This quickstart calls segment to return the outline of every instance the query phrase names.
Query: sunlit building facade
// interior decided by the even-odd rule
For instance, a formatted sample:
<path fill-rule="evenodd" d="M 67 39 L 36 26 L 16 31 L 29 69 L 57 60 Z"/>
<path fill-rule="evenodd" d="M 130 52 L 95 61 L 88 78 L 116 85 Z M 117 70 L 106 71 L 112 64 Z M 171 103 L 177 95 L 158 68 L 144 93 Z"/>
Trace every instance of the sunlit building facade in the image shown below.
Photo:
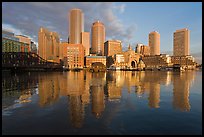
<path fill-rule="evenodd" d="M 3 29 L 2 32 L 2 52 L 28 52 L 30 51 L 29 44 L 30 43 L 24 42 L 26 41 L 20 42 L 23 40 L 19 41 L 21 40 L 17 37 L 16 36 L 13 32 L 6 30 Z"/>
<path fill-rule="evenodd" d="M 92 40 L 91 45 L 92 43 L 91 49 L 91 53 L 99 55 L 104 55 L 104 50 L 105 34 L 105 27 L 103 23 L 99 21 L 93 23 L 91 31 L 92 31 L 92 35 L 91 36 Z"/>
<path fill-rule="evenodd" d="M 80 44 L 82 43 L 81 38 L 81 33 L 84 32 L 84 15 L 81 9 L 72 9 L 69 13 L 69 43 L 72 44 Z"/>
<path fill-rule="evenodd" d="M 22 35 L 16 35 L 16 37 L 20 39 L 18 40 L 23 43 L 26 43 L 27 45 L 28 46 L 22 45 L 21 47 L 21 51 L 24 52 L 30 52 L 31 50 L 31 39 L 26 36 Z"/>
<path fill-rule="evenodd" d="M 171 66 L 172 66 L 171 58 L 172 57 L 166 54 L 162 54 L 160 55 L 154 55 L 146 56 L 142 57 L 143 62 L 145 63 L 146 69 L 152 69 L 165 68 Z"/>
<path fill-rule="evenodd" d="M 85 51 L 85 56 L 88 56 L 90 53 L 90 33 L 88 32 L 82 32 L 81 35 L 81 40 L 83 47 L 84 45 Z"/>
<path fill-rule="evenodd" d="M 150 51 L 150 55 L 160 55 L 160 34 L 156 31 L 152 31 L 154 32 L 150 32 L 149 35 L 149 43 Z"/>
<path fill-rule="evenodd" d="M 67 48 L 66 52 L 67 50 L 67 67 L 71 69 L 78 68 L 83 68 L 84 66 L 84 48 L 82 44 L 68 44 Z"/>
<path fill-rule="evenodd" d="M 50 32 L 48 29 L 41 27 L 38 33 L 38 53 L 40 57 L 49 61 L 59 62 L 59 44 L 60 42 L 58 33 L 54 32 Z"/>
<path fill-rule="evenodd" d="M 150 47 L 142 44 L 137 44 L 136 48 L 135 52 L 136 50 L 136 53 L 146 56 L 150 55 Z"/>
<path fill-rule="evenodd" d="M 91 67 L 93 63 L 98 62 L 99 62 L 105 65 L 106 67 L 106 56 L 86 56 L 85 59 L 86 64 L 85 62 L 86 67 Z"/>
<path fill-rule="evenodd" d="M 122 51 L 122 42 L 118 40 L 109 40 L 105 42 L 104 45 L 104 52 L 105 56 L 113 56 L 115 54 L 123 52 Z"/>
<path fill-rule="evenodd" d="M 188 29 L 184 28 L 185 29 L 176 30 L 176 32 L 174 32 L 173 45 L 174 43 L 173 48 L 173 55 L 176 56 L 184 56 L 189 55 L 190 39 L 190 31 Z"/>

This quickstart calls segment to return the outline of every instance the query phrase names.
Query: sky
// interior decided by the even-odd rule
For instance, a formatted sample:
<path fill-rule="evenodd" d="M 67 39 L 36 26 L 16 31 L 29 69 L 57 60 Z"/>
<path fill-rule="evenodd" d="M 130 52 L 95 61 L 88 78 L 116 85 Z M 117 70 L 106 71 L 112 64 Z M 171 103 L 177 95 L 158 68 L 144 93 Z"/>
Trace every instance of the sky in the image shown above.
<path fill-rule="evenodd" d="M 99 20 L 105 24 L 106 40 L 116 39 L 122 41 L 123 50 L 127 50 L 129 43 L 134 50 L 138 42 L 148 46 L 148 36 L 151 31 L 158 31 L 160 34 L 160 53 L 165 53 L 173 56 L 173 34 L 177 29 L 188 28 L 190 31 L 190 53 L 198 62 L 202 63 L 202 2 L 2 2 L 2 28 L 10 30 L 17 35 L 25 35 L 31 38 L 31 40 L 38 44 L 38 32 L 40 27 L 44 27 L 59 34 L 61 41 L 67 41 L 68 36 L 69 24 L 68 13 L 73 8 L 78 8 L 82 10 L 84 14 L 84 31 L 91 33 L 91 27 L 94 21 Z"/>

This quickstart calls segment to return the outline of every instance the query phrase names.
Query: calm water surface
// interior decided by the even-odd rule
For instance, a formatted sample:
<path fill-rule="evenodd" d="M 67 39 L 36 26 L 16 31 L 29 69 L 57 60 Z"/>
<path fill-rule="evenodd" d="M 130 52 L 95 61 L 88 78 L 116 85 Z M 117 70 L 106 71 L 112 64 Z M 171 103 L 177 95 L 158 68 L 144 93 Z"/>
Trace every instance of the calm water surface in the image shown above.
<path fill-rule="evenodd" d="M 110 71 L 102 73 L 92 73 L 83 71 L 79 72 L 73 72 L 37 72 L 18 74 L 3 73 L 2 80 L 2 134 L 202 134 L 202 71 L 171 72 L 153 71 L 140 72 L 116 71 Z"/>

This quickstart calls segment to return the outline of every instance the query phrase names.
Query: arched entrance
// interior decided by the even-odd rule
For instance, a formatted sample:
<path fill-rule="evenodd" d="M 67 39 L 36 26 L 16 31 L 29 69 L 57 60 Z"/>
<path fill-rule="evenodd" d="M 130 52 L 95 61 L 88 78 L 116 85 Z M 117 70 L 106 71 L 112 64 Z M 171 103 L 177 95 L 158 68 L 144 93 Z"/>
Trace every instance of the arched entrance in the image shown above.
<path fill-rule="evenodd" d="M 136 65 L 135 61 L 132 61 L 131 63 L 131 67 L 134 68 L 136 67 Z"/>

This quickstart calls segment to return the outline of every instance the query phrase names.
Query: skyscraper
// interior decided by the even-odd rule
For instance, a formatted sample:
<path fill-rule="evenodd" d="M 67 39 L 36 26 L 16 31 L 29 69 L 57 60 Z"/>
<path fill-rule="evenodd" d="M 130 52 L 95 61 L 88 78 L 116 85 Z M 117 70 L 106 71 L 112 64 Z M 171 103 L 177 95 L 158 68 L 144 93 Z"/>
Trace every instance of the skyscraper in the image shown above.
<path fill-rule="evenodd" d="M 150 51 L 150 55 L 160 55 L 160 34 L 156 31 L 152 31 L 154 32 L 150 32 L 149 35 L 149 41 Z"/>
<path fill-rule="evenodd" d="M 83 45 L 85 50 L 85 54 L 83 55 L 88 56 L 90 52 L 90 33 L 88 32 L 82 32 L 81 35 L 81 39 L 82 45 Z"/>
<path fill-rule="evenodd" d="M 72 9 L 69 13 L 69 43 L 72 44 L 81 44 L 81 32 L 84 32 L 84 16 L 83 12 L 79 9 Z"/>
<path fill-rule="evenodd" d="M 41 27 L 38 33 L 38 38 L 39 52 L 39 56 L 43 58 L 43 59 L 50 60 L 58 62 L 59 56 L 59 42 L 60 42 L 58 33 L 54 32 L 50 32 L 48 29 Z"/>
<path fill-rule="evenodd" d="M 91 53 L 99 55 L 104 55 L 104 50 L 105 34 L 105 28 L 103 23 L 99 21 L 95 22 L 94 22 L 92 26 L 92 42 Z"/>
<path fill-rule="evenodd" d="M 190 39 L 190 31 L 188 29 L 184 28 L 185 29 L 176 30 L 176 32 L 174 32 L 174 36 L 173 41 L 174 39 L 173 54 L 175 56 L 184 56 L 189 55 L 189 51 Z"/>

